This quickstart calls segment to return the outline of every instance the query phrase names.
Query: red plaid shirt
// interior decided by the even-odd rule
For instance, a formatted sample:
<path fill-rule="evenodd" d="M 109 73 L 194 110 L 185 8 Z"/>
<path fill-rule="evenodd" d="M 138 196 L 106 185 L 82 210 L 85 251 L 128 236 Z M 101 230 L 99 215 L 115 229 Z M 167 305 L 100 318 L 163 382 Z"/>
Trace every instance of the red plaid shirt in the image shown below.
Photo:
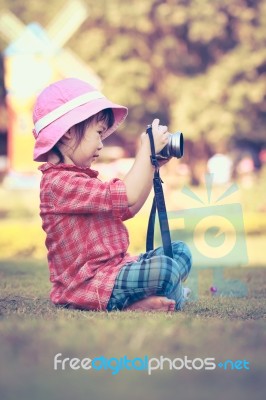
<path fill-rule="evenodd" d="M 48 260 L 50 272 L 50 279 L 53 285 L 50 296 L 53 303 L 58 304 L 69 304 L 91 310 L 105 310 L 112 292 L 115 279 L 120 270 L 127 262 L 134 261 L 138 257 L 131 257 L 127 252 L 129 241 L 128 232 L 122 221 L 132 217 L 128 205 L 125 184 L 117 178 L 103 184 L 97 177 L 99 173 L 89 168 L 80 168 L 73 165 L 44 163 L 39 169 L 43 172 L 40 189 L 40 213 L 42 220 L 42 226 L 46 234 L 46 246 L 48 250 Z"/>

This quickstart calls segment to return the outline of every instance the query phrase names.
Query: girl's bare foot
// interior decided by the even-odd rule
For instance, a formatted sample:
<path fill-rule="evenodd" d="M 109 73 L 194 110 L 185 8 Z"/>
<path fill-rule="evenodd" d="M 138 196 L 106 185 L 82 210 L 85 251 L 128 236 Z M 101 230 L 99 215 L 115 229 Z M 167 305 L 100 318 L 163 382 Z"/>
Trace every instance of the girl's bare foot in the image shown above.
<path fill-rule="evenodd" d="M 175 311 L 175 301 L 161 296 L 151 296 L 139 301 L 138 301 L 127 307 L 123 310 L 140 311 L 166 311 L 164 312 L 171 311 Z"/>
<path fill-rule="evenodd" d="M 176 307 L 176 302 L 174 300 L 170 300 L 173 302 L 169 305 L 169 307 L 168 311 L 174 312 Z"/>

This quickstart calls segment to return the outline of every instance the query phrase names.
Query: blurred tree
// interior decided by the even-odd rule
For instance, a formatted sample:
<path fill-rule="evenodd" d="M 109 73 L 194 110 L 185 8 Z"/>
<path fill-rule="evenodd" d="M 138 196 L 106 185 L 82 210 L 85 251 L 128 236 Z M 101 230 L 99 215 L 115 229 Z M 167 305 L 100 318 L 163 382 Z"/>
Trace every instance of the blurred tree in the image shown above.
<path fill-rule="evenodd" d="M 119 0 L 83 0 L 89 8 L 89 17 L 69 42 L 69 46 L 81 56 L 103 79 L 104 92 L 114 100 L 128 106 L 129 112 L 126 132 L 120 134 L 130 139 L 144 130 L 147 123 L 157 116 L 172 129 L 183 129 L 185 136 L 195 140 L 207 140 L 214 148 L 224 140 L 226 144 L 231 137 L 250 138 L 255 141 L 266 140 L 265 128 L 266 112 L 266 42 L 265 28 L 266 20 L 266 2 L 262 0 L 151 0 L 133 0 L 129 3 Z M 10 9 L 26 23 L 37 21 L 45 27 L 53 17 L 64 6 L 65 0 L 58 0 L 48 3 L 43 1 L 27 0 L 0 0 L 0 9 Z M 0 42 L 2 50 L 4 43 Z"/>

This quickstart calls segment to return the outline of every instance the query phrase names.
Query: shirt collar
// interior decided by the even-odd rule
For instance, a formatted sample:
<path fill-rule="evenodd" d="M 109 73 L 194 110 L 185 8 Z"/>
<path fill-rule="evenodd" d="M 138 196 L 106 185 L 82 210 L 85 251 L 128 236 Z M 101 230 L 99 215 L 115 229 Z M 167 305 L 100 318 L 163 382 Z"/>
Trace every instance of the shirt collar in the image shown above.
<path fill-rule="evenodd" d="M 85 173 L 91 177 L 97 177 L 99 173 L 100 172 L 90 169 L 92 168 L 86 167 L 79 167 L 75 165 L 70 164 L 58 163 L 60 164 L 55 164 L 48 162 L 43 164 L 38 168 L 41 172 L 45 173 L 44 172 L 50 169 L 59 170 L 68 170 Z"/>

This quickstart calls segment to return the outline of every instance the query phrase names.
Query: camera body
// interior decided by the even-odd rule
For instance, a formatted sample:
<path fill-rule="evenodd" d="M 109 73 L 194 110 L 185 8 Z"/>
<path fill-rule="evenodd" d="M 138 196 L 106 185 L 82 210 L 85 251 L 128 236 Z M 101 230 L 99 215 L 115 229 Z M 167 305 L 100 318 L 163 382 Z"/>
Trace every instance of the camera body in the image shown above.
<path fill-rule="evenodd" d="M 178 131 L 169 135 L 168 143 L 160 152 L 156 154 L 156 159 L 159 160 L 167 160 L 173 157 L 177 158 L 181 158 L 183 156 L 184 152 L 184 143 L 183 136 L 182 132 Z M 146 133 L 149 128 L 151 128 L 151 125 L 147 125 L 147 128 Z"/>

